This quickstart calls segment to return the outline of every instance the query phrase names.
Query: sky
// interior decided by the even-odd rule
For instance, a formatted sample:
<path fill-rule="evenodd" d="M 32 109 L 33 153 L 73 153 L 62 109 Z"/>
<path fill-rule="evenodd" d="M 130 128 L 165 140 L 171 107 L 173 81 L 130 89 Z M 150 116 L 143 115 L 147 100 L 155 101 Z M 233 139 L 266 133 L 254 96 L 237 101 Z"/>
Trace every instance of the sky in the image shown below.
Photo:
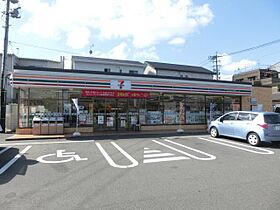
<path fill-rule="evenodd" d="M 54 60 L 60 60 L 60 56 L 65 56 L 66 64 L 70 63 L 72 55 L 87 56 L 116 59 L 133 60 L 142 62 L 147 61 L 154 61 L 168 63 L 199 66 L 212 70 L 214 66 L 208 56 L 219 55 L 219 61 L 222 80 L 231 80 L 232 74 L 242 71 L 251 70 L 255 68 L 265 68 L 280 61 L 280 42 L 271 45 L 246 52 L 230 55 L 231 53 L 249 48 L 280 39 L 280 0 L 145 0 L 23 0 L 19 0 L 19 4 L 11 4 L 12 9 L 21 6 L 20 13 L 21 18 L 17 19 L 10 18 L 9 37 L 9 52 L 21 57 Z M 0 1 L 0 10 L 5 11 L 5 1 Z M 4 28 L 0 29 L 0 36 L 3 44 Z M 4 18 L 2 14 L 2 26 L 4 26 Z M 1 53 L 4 45 L 0 43 Z"/>

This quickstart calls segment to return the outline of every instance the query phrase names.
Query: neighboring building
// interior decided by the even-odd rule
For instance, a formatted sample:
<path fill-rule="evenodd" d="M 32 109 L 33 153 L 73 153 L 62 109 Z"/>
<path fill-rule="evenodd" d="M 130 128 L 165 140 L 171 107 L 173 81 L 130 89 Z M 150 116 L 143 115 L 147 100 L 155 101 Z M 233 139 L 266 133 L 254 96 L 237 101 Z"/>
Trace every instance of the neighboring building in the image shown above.
<path fill-rule="evenodd" d="M 278 73 L 276 70 L 272 70 L 268 68 L 269 69 L 259 69 L 243 72 L 236 74 L 233 75 L 233 81 L 244 82 L 251 82 L 252 84 L 265 85 L 272 85 L 274 80 L 275 81 L 278 80 Z"/>
<path fill-rule="evenodd" d="M 12 131 L 16 129 L 18 125 L 17 114 L 18 114 L 17 99 L 17 91 L 14 90 L 10 84 L 13 78 L 10 76 L 12 75 L 14 70 L 14 66 L 20 65 L 21 66 L 29 67 L 36 66 L 50 68 L 56 68 L 63 69 L 64 67 L 64 58 L 60 56 L 60 61 L 54 61 L 42 59 L 25 58 L 21 58 L 16 56 L 12 54 L 8 54 L 7 58 L 5 71 L 4 76 L 4 88 L 6 91 L 6 130 L 8 131 Z M 1 64 L 3 63 L 2 59 L 2 54 L 0 54 L 0 58 Z M 0 65 L 0 69 L 2 72 L 2 65 Z"/>
<path fill-rule="evenodd" d="M 94 71 L 110 73 L 110 72 L 119 73 L 139 74 L 143 74 L 144 66 L 144 64 L 140 62 L 136 61 L 125 60 L 107 59 L 103 58 L 87 57 L 76 56 L 72 56 L 72 69 L 79 70 L 79 69 L 84 70 Z"/>
<path fill-rule="evenodd" d="M 16 95 L 9 84 L 11 74 L 12 74 L 14 65 L 15 66 L 24 66 L 28 67 L 33 66 L 43 67 L 50 68 L 58 68 L 63 69 L 64 67 L 64 57 L 60 57 L 60 61 L 55 61 L 43 59 L 24 58 L 18 57 L 17 56 L 13 54 L 8 54 L 7 59 L 4 80 L 5 84 L 6 96 L 6 103 L 8 104 L 14 102 L 16 99 Z M 2 58 L 2 54 L 0 54 L 0 59 L 2 64 L 3 63 Z M 0 69 L 2 72 L 2 65 L 0 65 Z"/>
<path fill-rule="evenodd" d="M 145 63 L 145 67 L 144 74 L 153 75 L 170 76 L 188 78 L 208 79 L 212 80 L 213 78 L 214 73 L 213 72 L 202 67 L 195 66 L 183 65 L 164 63 L 146 61 Z"/>
<path fill-rule="evenodd" d="M 270 95 L 272 103 L 272 106 L 280 106 L 280 82 L 279 73 L 277 70 L 277 66 L 279 66 L 279 63 L 269 67 L 268 69 L 258 69 L 233 75 L 233 81 L 244 82 L 251 82 L 253 86 L 254 85 L 259 86 L 265 86 L 270 87 L 271 91 Z"/>

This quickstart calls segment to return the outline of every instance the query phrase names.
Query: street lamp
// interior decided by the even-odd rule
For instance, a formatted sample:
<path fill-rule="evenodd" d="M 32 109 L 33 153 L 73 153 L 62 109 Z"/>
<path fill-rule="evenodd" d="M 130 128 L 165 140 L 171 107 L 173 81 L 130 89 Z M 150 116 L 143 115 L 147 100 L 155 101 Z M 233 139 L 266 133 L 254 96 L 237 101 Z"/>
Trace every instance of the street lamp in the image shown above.
<path fill-rule="evenodd" d="M 20 18 L 19 13 L 20 6 L 10 11 L 10 3 L 15 4 L 19 3 L 18 2 L 18 0 L 6 0 L 6 10 L 4 13 L 6 17 L 5 18 L 5 24 L 4 26 L 5 30 L 4 41 L 3 58 L 3 62 L 1 74 L 1 111 L 0 122 L 2 129 L 1 133 L 2 132 L 5 133 L 5 128 L 6 108 L 6 92 L 4 82 L 6 66 L 7 61 L 8 43 L 9 23 L 9 19 L 10 15 L 12 18 Z"/>

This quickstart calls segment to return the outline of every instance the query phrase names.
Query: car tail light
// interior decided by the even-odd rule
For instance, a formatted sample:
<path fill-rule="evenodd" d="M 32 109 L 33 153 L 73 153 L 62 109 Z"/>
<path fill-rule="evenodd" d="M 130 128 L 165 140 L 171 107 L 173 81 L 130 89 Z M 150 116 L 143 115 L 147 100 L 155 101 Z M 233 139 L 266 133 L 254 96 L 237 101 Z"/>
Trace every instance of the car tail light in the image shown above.
<path fill-rule="evenodd" d="M 257 125 L 263 128 L 266 129 L 268 128 L 268 124 L 259 124 Z"/>

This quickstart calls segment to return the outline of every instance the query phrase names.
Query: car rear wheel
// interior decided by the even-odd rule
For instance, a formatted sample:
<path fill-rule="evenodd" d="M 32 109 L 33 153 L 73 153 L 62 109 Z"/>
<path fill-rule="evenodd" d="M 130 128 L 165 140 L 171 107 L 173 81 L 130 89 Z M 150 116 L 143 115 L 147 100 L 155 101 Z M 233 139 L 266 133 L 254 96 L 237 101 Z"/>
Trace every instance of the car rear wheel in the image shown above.
<path fill-rule="evenodd" d="M 210 129 L 210 133 L 211 137 L 215 138 L 219 136 L 219 135 L 218 131 L 216 127 L 213 127 Z"/>
<path fill-rule="evenodd" d="M 249 144 L 253 146 L 257 146 L 260 145 L 260 139 L 258 135 L 256 133 L 252 132 L 253 133 L 249 133 L 247 137 L 247 140 Z"/>

